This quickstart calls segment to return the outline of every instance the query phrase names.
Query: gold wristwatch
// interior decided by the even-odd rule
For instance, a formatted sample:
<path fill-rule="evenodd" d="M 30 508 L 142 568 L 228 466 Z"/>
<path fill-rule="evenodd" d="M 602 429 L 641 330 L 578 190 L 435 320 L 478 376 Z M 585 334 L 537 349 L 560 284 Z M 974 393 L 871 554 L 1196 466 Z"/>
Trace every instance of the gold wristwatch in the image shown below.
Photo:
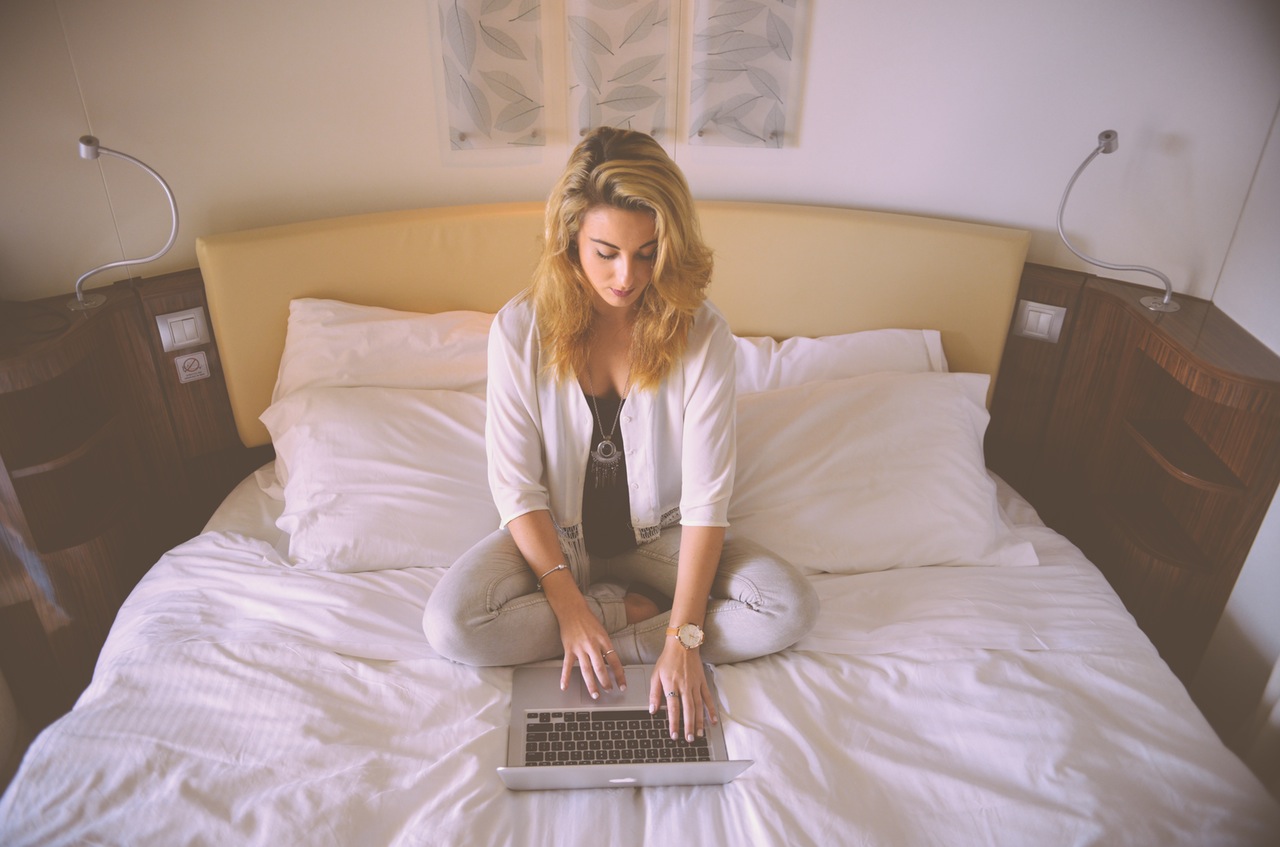
<path fill-rule="evenodd" d="M 667 628 L 666 633 L 667 637 L 674 636 L 685 649 L 692 649 L 700 646 L 704 639 L 704 631 L 694 623 L 687 623 L 677 627 L 673 626 Z"/>

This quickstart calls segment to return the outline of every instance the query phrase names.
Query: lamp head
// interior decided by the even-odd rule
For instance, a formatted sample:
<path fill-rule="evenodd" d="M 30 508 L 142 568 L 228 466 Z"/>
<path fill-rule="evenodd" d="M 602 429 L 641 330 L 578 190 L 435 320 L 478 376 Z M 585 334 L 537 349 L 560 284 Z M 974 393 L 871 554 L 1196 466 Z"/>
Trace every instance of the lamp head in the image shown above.
<path fill-rule="evenodd" d="M 1118 133 L 1113 130 L 1105 130 L 1099 134 L 1098 139 L 1100 149 L 1103 154 L 1108 154 L 1114 152 L 1118 147 Z"/>
<path fill-rule="evenodd" d="M 95 137 L 91 135 L 85 135 L 80 137 L 79 142 L 79 153 L 80 157 L 87 160 L 91 160 L 99 158 L 99 151 L 100 147 L 99 140 Z"/>

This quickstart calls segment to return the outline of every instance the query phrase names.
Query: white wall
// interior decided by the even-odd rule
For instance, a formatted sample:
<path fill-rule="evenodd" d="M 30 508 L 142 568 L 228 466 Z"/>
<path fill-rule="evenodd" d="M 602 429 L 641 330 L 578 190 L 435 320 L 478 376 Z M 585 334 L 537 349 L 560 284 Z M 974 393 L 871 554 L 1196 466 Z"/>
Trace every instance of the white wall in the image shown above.
<path fill-rule="evenodd" d="M 777 152 L 679 146 L 674 151 L 698 196 L 808 202 L 913 212 L 1017 226 L 1032 230 L 1032 261 L 1082 268 L 1058 241 L 1053 222 L 1064 183 L 1107 127 L 1120 131 L 1120 150 L 1095 161 L 1074 191 L 1066 225 L 1081 248 L 1107 260 L 1158 266 L 1182 292 L 1210 298 L 1273 348 L 1280 350 L 1280 288 L 1277 284 L 1277 142 L 1266 143 L 1280 99 L 1280 5 L 1270 0 L 973 0 L 964 4 L 937 0 L 814 0 L 798 145 Z M 4 0 L 0 8 L 0 281 L 0 297 L 21 301 L 69 291 L 79 273 L 102 262 L 151 253 L 167 233 L 167 214 L 155 183 L 123 162 L 78 160 L 75 139 L 86 131 L 158 168 L 174 187 L 183 216 L 178 244 L 163 260 L 136 271 L 146 275 L 193 266 L 197 234 L 339 214 L 454 203 L 541 199 L 568 152 L 561 109 L 550 103 L 551 143 L 543 149 L 472 155 L 446 153 L 431 42 L 433 0 L 112 0 Z M 1237 625 L 1271 661 L 1280 651 L 1280 623 L 1257 617 L 1258 597 L 1276 599 L 1278 506 L 1246 567 L 1225 624 Z M 547 61 L 549 90 L 562 82 L 563 60 L 552 52 Z M 553 30 L 565 0 L 545 0 L 543 18 Z M 1239 653 L 1217 640 L 1215 658 L 1225 668 Z"/>
<path fill-rule="evenodd" d="M 1280 498 L 1275 499 L 1265 519 L 1199 671 L 1190 688 L 1199 705 L 1227 740 L 1240 747 L 1251 740 L 1241 733 L 1253 716 L 1253 709 L 1264 688 L 1270 668 L 1280 656 L 1280 624 L 1276 623 L 1280 606 Z M 1276 112 L 1270 138 L 1252 185 L 1214 300 L 1221 309 L 1274 350 L 1280 350 L 1280 231 L 1280 110 Z"/>
<path fill-rule="evenodd" d="M 936 0 L 815 0 L 798 147 L 767 151 L 681 146 L 674 152 L 702 197 L 793 200 L 916 212 L 1021 226 L 1033 230 L 1032 259 L 1064 266 L 1076 261 L 1058 244 L 1052 223 L 1063 185 L 1106 127 L 1120 131 L 1121 150 L 1094 163 L 1074 193 L 1067 225 L 1085 247 L 1103 258 L 1160 266 L 1181 290 L 1208 297 L 1221 268 L 1280 94 L 1280 14 L 1271 0 L 1097 0 L 940 2 Z M 157 167 L 175 189 L 184 217 L 178 245 L 146 273 L 191 267 L 197 233 L 365 210 L 543 197 L 566 154 L 565 132 L 555 127 L 547 148 L 476 157 L 445 152 L 429 23 L 433 0 L 217 0 L 8 0 L 0 6 L 0 113 L 6 117 L 0 139 L 0 295 L 21 300 L 55 293 L 99 262 L 151 253 L 164 238 L 166 213 L 154 182 L 124 163 L 104 158 L 99 165 L 77 159 L 75 139 L 86 130 Z M 550 26 L 564 0 L 547 0 L 543 14 Z M 553 52 L 547 63 L 549 77 L 562 72 Z"/>

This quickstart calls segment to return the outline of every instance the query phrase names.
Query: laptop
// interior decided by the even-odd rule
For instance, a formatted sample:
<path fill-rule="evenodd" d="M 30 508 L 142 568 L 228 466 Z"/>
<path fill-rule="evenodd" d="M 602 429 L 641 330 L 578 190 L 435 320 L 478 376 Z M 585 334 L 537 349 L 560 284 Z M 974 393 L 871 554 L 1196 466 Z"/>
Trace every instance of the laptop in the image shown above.
<path fill-rule="evenodd" d="M 706 723 L 704 737 L 692 743 L 682 738 L 671 740 L 665 707 L 650 716 L 647 699 L 652 665 L 627 666 L 628 691 L 601 691 L 599 699 L 593 700 L 576 670 L 567 691 L 560 690 L 561 666 L 519 666 L 514 672 L 507 763 L 496 770 L 508 789 L 523 790 L 726 784 L 753 764 L 753 760 L 734 760 L 728 756 L 722 725 Z M 711 674 L 707 674 L 712 697 L 719 702 Z"/>

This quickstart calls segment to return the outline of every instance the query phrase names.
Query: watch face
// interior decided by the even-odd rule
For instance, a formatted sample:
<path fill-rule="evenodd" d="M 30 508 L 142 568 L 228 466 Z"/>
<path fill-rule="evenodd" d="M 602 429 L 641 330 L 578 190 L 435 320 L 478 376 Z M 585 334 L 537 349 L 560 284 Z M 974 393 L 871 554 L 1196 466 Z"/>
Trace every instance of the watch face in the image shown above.
<path fill-rule="evenodd" d="M 685 624 L 678 628 L 678 639 L 682 645 L 687 649 L 691 649 L 700 646 L 703 641 L 703 632 L 700 628 L 693 624 Z"/>

